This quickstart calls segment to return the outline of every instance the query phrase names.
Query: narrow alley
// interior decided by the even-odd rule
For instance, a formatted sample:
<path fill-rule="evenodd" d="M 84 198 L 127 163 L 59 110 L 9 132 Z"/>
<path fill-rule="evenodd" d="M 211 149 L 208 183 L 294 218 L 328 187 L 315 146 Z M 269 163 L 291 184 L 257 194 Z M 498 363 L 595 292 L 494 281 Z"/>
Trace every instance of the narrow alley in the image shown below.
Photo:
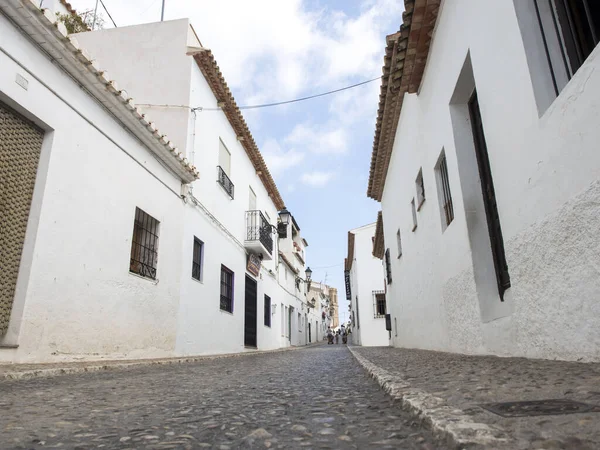
<path fill-rule="evenodd" d="M 157 366 L 17 381 L 0 381 L 0 449 L 74 448 L 137 449 L 205 448 L 386 448 L 425 449 L 444 448 L 434 442 L 430 433 L 422 428 L 371 380 L 344 345 L 318 345 L 297 350 L 210 360 L 197 363 L 166 366 Z"/>

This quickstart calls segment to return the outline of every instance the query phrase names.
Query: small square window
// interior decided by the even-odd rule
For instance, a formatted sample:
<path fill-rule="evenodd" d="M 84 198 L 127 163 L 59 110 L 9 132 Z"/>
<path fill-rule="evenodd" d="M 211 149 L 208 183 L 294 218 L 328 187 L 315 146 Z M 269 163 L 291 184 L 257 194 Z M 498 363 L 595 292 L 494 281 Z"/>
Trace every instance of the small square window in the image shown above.
<path fill-rule="evenodd" d="M 130 261 L 130 272 L 152 279 L 156 279 L 157 267 L 157 249 L 158 243 L 159 221 L 149 215 L 139 208 L 136 207 Z"/>
<path fill-rule="evenodd" d="M 417 217 L 416 212 L 415 199 L 413 198 L 411 202 L 412 215 L 413 221 L 413 225 L 412 229 L 413 233 L 416 229 L 417 227 Z"/>
<path fill-rule="evenodd" d="M 203 269 L 204 243 L 196 237 L 194 237 L 193 251 L 192 274 L 192 278 L 202 282 L 203 276 Z"/>
<path fill-rule="evenodd" d="M 220 309 L 229 313 L 233 313 L 233 304 L 234 282 L 234 273 L 222 264 L 221 269 L 221 280 L 220 303 Z"/>
<path fill-rule="evenodd" d="M 421 208 L 425 200 L 425 193 L 424 186 L 422 169 L 420 169 L 418 175 L 416 179 L 417 203 L 416 209 L 418 212 Z"/>

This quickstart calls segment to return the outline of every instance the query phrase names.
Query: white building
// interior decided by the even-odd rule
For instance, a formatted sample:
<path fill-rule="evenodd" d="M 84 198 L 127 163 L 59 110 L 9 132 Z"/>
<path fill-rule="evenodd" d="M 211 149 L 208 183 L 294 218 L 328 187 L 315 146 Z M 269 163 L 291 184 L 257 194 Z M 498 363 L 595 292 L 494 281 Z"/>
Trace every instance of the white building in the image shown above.
<path fill-rule="evenodd" d="M 310 290 L 308 294 L 309 302 L 310 304 L 314 305 L 316 315 L 317 315 L 315 326 L 317 333 L 316 337 L 319 341 L 325 339 L 328 329 L 333 327 L 333 319 L 331 305 L 332 303 L 331 298 L 336 290 L 324 283 L 312 281 L 310 285 Z"/>
<path fill-rule="evenodd" d="M 600 25 L 598 2 L 571 1 L 499 0 L 492 3 L 475 0 L 407 0 L 401 31 L 388 36 L 368 193 L 382 204 L 383 232 L 377 254 L 385 259 L 388 270 L 388 306 L 393 320 L 392 345 L 475 354 L 517 355 L 525 357 L 600 360 L 600 251 L 597 234 L 600 224 L 600 153 L 597 146 L 600 139 L 600 50 L 596 47 Z"/>
<path fill-rule="evenodd" d="M 20 362 L 77 359 L 153 357 L 240 352 L 250 348 L 263 350 L 306 343 L 305 317 L 276 320 L 286 311 L 303 311 L 306 275 L 303 264 L 297 264 L 298 288 L 289 291 L 279 254 L 289 238 L 278 239 L 278 212 L 285 205 L 210 51 L 203 48 L 186 20 L 67 36 L 52 9 L 39 10 L 37 1 L 7 0 L 0 3 L 0 113 L 1 177 L 5 182 L 0 203 L 3 247 L 0 299 L 0 361 Z M 140 106 L 135 105 L 196 105 L 215 110 L 210 112 L 183 108 Z"/>
<path fill-rule="evenodd" d="M 346 298 L 350 303 L 352 342 L 357 345 L 368 346 L 389 346 L 389 332 L 386 328 L 386 317 L 387 311 L 385 286 L 381 263 L 373 254 L 373 244 L 376 223 L 373 223 L 348 231 L 348 253 L 345 263 Z"/>

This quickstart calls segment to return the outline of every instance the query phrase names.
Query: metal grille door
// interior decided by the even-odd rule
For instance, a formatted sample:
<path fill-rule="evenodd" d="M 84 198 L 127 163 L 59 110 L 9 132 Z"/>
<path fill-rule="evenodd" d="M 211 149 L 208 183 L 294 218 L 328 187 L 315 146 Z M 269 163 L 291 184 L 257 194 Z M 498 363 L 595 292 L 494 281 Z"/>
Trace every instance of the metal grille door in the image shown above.
<path fill-rule="evenodd" d="M 7 331 L 14 298 L 17 279 L 35 182 L 44 132 L 9 108 L 0 102 L 0 269 L 0 335 L 4 335 Z"/>

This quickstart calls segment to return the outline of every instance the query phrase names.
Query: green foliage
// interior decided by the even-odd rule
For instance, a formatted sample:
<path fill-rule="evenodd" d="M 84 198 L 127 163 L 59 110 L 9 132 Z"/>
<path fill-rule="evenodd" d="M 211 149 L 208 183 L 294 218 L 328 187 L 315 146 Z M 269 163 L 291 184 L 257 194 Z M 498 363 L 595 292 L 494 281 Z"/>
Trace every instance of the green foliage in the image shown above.
<path fill-rule="evenodd" d="M 104 18 L 98 13 L 94 24 L 94 11 L 90 9 L 78 14 L 64 14 L 56 13 L 57 20 L 64 24 L 69 34 L 101 29 L 104 29 Z"/>

